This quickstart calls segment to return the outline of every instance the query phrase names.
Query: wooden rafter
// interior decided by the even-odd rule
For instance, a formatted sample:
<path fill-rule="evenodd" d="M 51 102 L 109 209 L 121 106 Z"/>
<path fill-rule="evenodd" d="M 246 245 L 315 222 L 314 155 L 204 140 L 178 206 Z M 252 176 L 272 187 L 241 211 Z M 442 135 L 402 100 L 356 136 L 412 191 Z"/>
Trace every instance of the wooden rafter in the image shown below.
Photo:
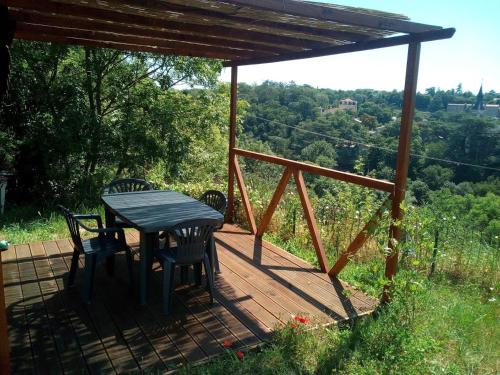
<path fill-rule="evenodd" d="M 230 65 L 239 65 L 237 66 L 262 64 L 311 58 L 335 55 L 354 52 L 370 50 L 408 44 L 413 43 L 451 38 L 455 32 L 455 28 L 448 28 L 437 30 L 429 31 L 418 34 L 414 34 L 384 38 L 375 39 L 353 43 L 316 49 L 308 51 L 293 52 L 278 56 L 266 57 L 244 60 L 232 61 Z"/>
<path fill-rule="evenodd" d="M 218 37 L 224 40 L 231 40 L 250 41 L 253 43 L 274 46 L 285 49 L 289 46 L 300 48 L 302 49 L 324 47 L 328 45 L 328 43 L 303 39 L 281 35 L 275 35 L 262 32 L 243 29 L 234 28 L 227 25 L 210 25 L 210 27 L 200 24 L 180 22 L 173 20 L 166 22 L 160 18 L 149 17 L 142 15 L 133 15 L 112 10 L 93 8 L 71 4 L 63 4 L 52 2 L 36 0 L 0 0 L 19 12 L 26 13 L 32 13 L 35 11 L 39 13 L 51 14 L 57 17 L 65 19 L 83 19 L 91 21 L 96 20 L 126 27 L 132 26 L 155 30 L 166 30 L 182 34 L 187 34 Z"/>
<path fill-rule="evenodd" d="M 377 29 L 381 28 L 395 32 L 410 33 L 417 33 L 438 29 L 441 27 L 412 22 L 402 19 L 374 14 L 370 14 L 365 11 L 361 10 L 357 12 L 350 10 L 325 6 L 325 4 L 315 4 L 311 3 L 305 4 L 303 2 L 291 0 L 225 0 L 225 1 L 243 6 L 250 6 L 266 10 L 280 12 L 284 12 L 298 16 L 307 17 L 323 20 L 333 21 L 345 24 Z"/>
<path fill-rule="evenodd" d="M 50 36 L 91 40 L 102 42 L 128 44 L 140 46 L 164 48 L 169 49 L 180 54 L 186 55 L 193 54 L 218 56 L 225 58 L 232 56 L 249 56 L 256 55 L 254 51 L 246 50 L 225 48 L 175 41 L 169 41 L 141 36 L 123 35 L 99 31 L 81 30 L 41 25 L 24 24 L 20 23 L 17 28 L 16 35 L 39 34 Z"/>
<path fill-rule="evenodd" d="M 229 39 L 225 39 L 218 37 L 180 33 L 158 28 L 149 28 L 139 27 L 135 25 L 111 23 L 101 20 L 73 17 L 67 17 L 55 16 L 51 14 L 21 12 L 17 10 L 11 10 L 12 17 L 17 20 L 17 24 L 24 25 L 29 29 L 29 25 L 50 26 L 77 30 L 92 31 L 98 30 L 125 36 L 140 36 L 150 38 L 152 40 L 159 39 L 166 42 L 172 40 L 187 43 L 193 43 L 208 46 L 216 46 L 223 44 L 231 48 L 241 49 L 271 53 L 281 53 L 302 50 L 301 48 L 290 46 L 281 47 Z"/>
<path fill-rule="evenodd" d="M 22 29 L 15 37 L 33 40 L 40 34 L 40 40 L 71 44 L 96 45 L 103 43 L 107 46 L 117 45 L 122 49 L 124 44 L 132 46 L 134 51 L 157 52 L 175 53 L 179 55 L 215 58 L 227 60 L 226 66 L 256 64 L 322 56 L 451 37 L 454 30 L 412 22 L 402 15 L 356 8 L 334 6 L 330 4 L 315 4 L 291 0 L 233 0 L 229 1 L 205 0 L 106 0 L 0 0 L 0 4 L 7 5 Z M 405 34 L 393 37 L 397 33 Z"/>
<path fill-rule="evenodd" d="M 176 5 L 157 0 L 148 0 L 147 4 L 142 0 L 110 0 L 103 2 L 94 0 L 87 2 L 86 6 L 93 8 L 105 10 L 119 9 L 123 13 L 134 15 L 142 15 L 146 14 L 150 17 L 167 20 L 175 20 L 179 18 L 179 14 L 182 14 L 183 22 L 188 23 L 203 25 L 207 28 L 211 26 L 223 23 L 228 26 L 237 29 L 252 29 L 257 30 L 271 34 L 278 35 L 285 33 L 306 39 L 320 41 L 325 38 L 315 33 L 316 29 L 308 27 L 303 27 L 273 22 L 268 22 L 240 17 L 196 8 L 183 5 Z M 68 4 L 80 4 L 80 0 L 57 0 L 57 2 Z M 330 32 L 329 38 L 334 39 L 335 33 Z M 361 35 L 357 39 L 366 39 Z M 327 29 L 323 33 L 329 33 Z M 338 35 L 335 39 L 341 39 Z M 298 31 L 294 30 L 299 27 Z"/>

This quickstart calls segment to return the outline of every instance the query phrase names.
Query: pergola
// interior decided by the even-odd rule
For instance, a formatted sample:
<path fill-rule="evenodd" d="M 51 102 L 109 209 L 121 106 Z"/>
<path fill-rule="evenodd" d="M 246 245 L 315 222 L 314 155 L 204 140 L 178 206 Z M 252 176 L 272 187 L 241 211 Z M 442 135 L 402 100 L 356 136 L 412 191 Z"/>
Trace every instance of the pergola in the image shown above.
<path fill-rule="evenodd" d="M 405 196 L 421 42 L 450 38 L 454 35 L 455 29 L 412 22 L 402 15 L 358 8 L 293 0 L 122 0 L 0 0 L 0 99 L 6 93 L 10 58 L 9 47 L 13 38 L 27 40 L 173 55 L 200 57 L 223 60 L 224 66 L 231 67 L 231 86 L 228 197 L 227 221 L 232 221 L 234 209 L 234 184 L 236 178 L 251 232 L 259 238 L 263 235 L 290 179 L 294 177 L 321 269 L 335 278 L 351 257 L 363 244 L 369 236 L 369 227 L 376 224 L 386 204 L 381 207 L 330 269 L 328 265 L 303 178 L 304 171 L 387 192 L 393 221 L 401 221 L 403 214 L 400 206 Z M 236 148 L 237 71 L 239 66 L 294 60 L 382 48 L 408 44 L 403 104 L 395 181 L 389 182 Z M 237 157 L 251 158 L 284 166 L 285 170 L 267 210 L 257 228 Z M 9 373 L 9 351 L 2 278 L 0 266 L 0 373 Z M 398 259 L 397 248 L 387 256 L 385 275 L 390 280 L 396 271 Z M 400 240 L 401 232 L 398 226 L 392 224 L 389 235 L 391 239 Z M 389 248 L 396 242 L 389 240 Z M 385 292 L 384 300 L 390 296 Z"/>

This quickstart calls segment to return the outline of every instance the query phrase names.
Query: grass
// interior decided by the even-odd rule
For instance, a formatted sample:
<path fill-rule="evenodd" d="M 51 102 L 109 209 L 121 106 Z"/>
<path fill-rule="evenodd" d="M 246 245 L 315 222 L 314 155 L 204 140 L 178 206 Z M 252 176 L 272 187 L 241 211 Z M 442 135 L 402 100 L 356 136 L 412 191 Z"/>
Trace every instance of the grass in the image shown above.
<path fill-rule="evenodd" d="M 31 206 L 23 206 L 21 207 L 14 207 L 6 211 L 4 216 L 0 216 L 0 240 L 4 239 L 8 240 L 10 244 L 22 244 L 43 241 L 60 239 L 70 237 L 64 217 L 58 211 L 48 210 L 44 211 L 35 209 Z M 100 213 L 104 218 L 104 212 L 102 208 L 93 209 L 87 208 L 81 208 L 78 213 Z"/>
<path fill-rule="evenodd" d="M 464 273 L 459 277 L 437 272 L 433 278 L 428 279 L 425 274 L 407 268 L 399 272 L 394 286 L 395 294 L 394 301 L 388 306 L 381 308 L 375 316 L 363 318 L 345 327 L 321 328 L 311 331 L 308 325 L 297 324 L 296 329 L 290 325 L 278 330 L 273 338 L 266 346 L 246 352 L 242 361 L 237 357 L 235 351 L 228 349 L 223 356 L 196 368 L 188 365 L 180 370 L 181 374 L 479 374 L 500 374 L 500 330 L 498 324 L 500 313 L 498 285 L 496 280 L 484 280 L 480 283 L 471 281 Z M 39 212 L 35 209 L 18 207 L 9 211 L 0 220 L 0 239 L 7 239 L 14 243 L 24 243 L 68 237 L 65 221 L 58 212 Z M 364 262 L 352 262 L 343 270 L 342 279 L 374 296 L 380 293 L 384 263 L 377 259 Z M 267 239 L 309 261 L 314 261 L 314 253 L 300 247 L 296 240 L 284 241 L 270 234 Z M 81 212 L 102 212 L 98 209 L 85 209 Z"/>
<path fill-rule="evenodd" d="M 226 354 L 210 363 L 197 367 L 187 366 L 181 370 L 181 374 L 379 374 L 497 374 L 499 370 L 499 352 L 500 333 L 498 329 L 499 303 L 493 300 L 492 293 L 472 284 L 454 285 L 443 280 L 428 280 L 412 272 L 401 271 L 395 286 L 395 297 L 390 305 L 381 308 L 375 316 L 364 318 L 347 327 L 319 328 L 311 331 L 299 323 L 297 329 L 289 325 L 277 331 L 268 346 L 244 353 L 243 361 L 237 358 L 234 351 L 228 349 Z M 351 276 L 356 272 L 351 269 Z"/>

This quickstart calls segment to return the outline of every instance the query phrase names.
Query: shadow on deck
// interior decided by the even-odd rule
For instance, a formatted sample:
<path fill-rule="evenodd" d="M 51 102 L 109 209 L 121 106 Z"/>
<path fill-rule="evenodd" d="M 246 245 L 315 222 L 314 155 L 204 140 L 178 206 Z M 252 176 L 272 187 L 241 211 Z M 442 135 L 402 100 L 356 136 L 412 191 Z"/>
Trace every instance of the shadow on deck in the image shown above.
<path fill-rule="evenodd" d="M 86 306 L 80 302 L 81 278 L 83 272 L 78 272 L 76 288 L 67 289 L 65 285 L 71 258 L 72 246 L 69 240 L 64 240 L 12 246 L 10 250 L 2 254 L 4 282 L 13 373 L 123 373 L 149 369 L 161 372 L 170 370 L 186 362 L 197 363 L 222 353 L 224 340 L 232 340 L 234 349 L 254 346 L 268 339 L 275 328 L 284 324 L 297 314 L 307 315 L 314 322 L 320 324 L 333 324 L 372 312 L 378 302 L 340 281 L 334 281 L 304 261 L 265 241 L 261 241 L 235 226 L 227 225 L 215 235 L 222 274 L 217 275 L 215 303 L 210 307 L 204 288 L 181 286 L 175 293 L 173 316 L 169 317 L 162 316 L 161 301 L 161 268 L 155 263 L 150 303 L 142 308 L 136 302 L 137 298 L 128 286 L 124 255 L 117 255 L 115 278 L 108 277 L 102 265 L 96 272 L 95 293 L 92 305 Z M 129 244 L 137 248 L 138 234 L 132 232 L 127 235 Z"/>

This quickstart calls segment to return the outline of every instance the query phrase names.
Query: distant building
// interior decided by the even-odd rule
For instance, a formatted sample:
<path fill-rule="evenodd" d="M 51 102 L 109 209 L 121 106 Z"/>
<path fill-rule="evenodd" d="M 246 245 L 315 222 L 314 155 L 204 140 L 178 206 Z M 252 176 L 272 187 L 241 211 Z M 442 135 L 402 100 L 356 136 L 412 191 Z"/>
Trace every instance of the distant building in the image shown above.
<path fill-rule="evenodd" d="M 320 111 L 321 115 L 325 115 L 330 113 L 334 113 L 339 110 L 345 110 L 355 112 L 357 112 L 357 101 L 353 100 L 349 98 L 344 98 L 346 99 L 341 99 L 339 103 L 339 106 L 337 107 L 330 106 L 325 108 L 320 108 Z"/>
<path fill-rule="evenodd" d="M 447 111 L 457 113 L 463 112 L 467 112 L 474 113 L 480 116 L 500 117 L 500 105 L 496 104 L 484 104 L 484 97 L 482 88 L 482 84 L 476 97 L 476 101 L 474 105 L 470 104 L 459 103 L 448 103 L 447 107 Z"/>
<path fill-rule="evenodd" d="M 357 101 L 355 101 L 349 98 L 345 98 L 347 99 L 342 99 L 340 102 L 339 109 L 348 110 L 355 112 L 357 112 Z"/>
<path fill-rule="evenodd" d="M 496 104 L 488 104 L 484 106 L 484 110 L 482 112 L 483 115 L 487 116 L 496 117 L 500 117 L 500 105 Z"/>
<path fill-rule="evenodd" d="M 463 104 L 465 103 L 460 104 L 452 103 L 448 103 L 447 107 L 447 111 L 450 112 L 464 112 L 471 109 L 472 108 L 472 104 Z"/>

